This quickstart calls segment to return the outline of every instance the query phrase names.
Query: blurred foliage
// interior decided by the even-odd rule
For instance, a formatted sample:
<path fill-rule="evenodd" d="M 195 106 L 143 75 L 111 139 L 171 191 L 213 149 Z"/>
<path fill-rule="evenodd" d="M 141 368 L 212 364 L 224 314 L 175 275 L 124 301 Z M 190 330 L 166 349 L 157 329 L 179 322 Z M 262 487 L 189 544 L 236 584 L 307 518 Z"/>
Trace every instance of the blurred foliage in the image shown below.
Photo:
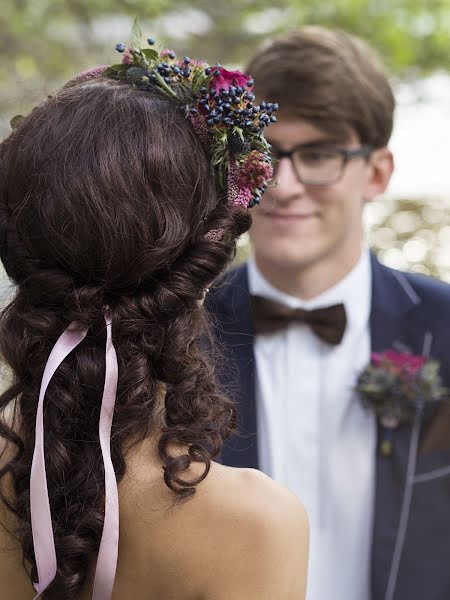
<path fill-rule="evenodd" d="M 421 200 L 393 199 L 386 199 L 377 201 L 366 207 L 366 220 L 368 228 L 368 237 L 370 245 L 377 253 L 382 261 L 390 266 L 403 270 L 413 271 L 436 277 L 450 282 L 450 201 L 440 198 Z"/>
<path fill-rule="evenodd" d="M 386 198 L 381 198 L 365 207 L 365 220 L 368 243 L 383 263 L 394 268 L 430 275 L 450 282 L 450 202 L 443 199 L 414 200 Z M 234 264 L 239 264 L 247 258 L 251 250 L 248 235 L 241 238 Z"/>
<path fill-rule="evenodd" d="M 93 64 L 110 63 L 115 60 L 113 47 L 116 41 L 128 41 L 133 16 L 139 15 L 143 31 L 180 52 L 206 58 L 210 62 L 219 61 L 225 64 L 242 64 L 264 38 L 276 32 L 308 23 L 317 23 L 340 27 L 364 37 L 379 50 L 391 71 L 406 77 L 438 68 L 450 67 L 450 0 L 332 0 L 318 2 L 314 0 L 231 0 L 224 2 L 217 0 L 179 0 L 172 2 L 163 0 L 4 0 L 0 14 L 0 48 L 2 59 L 0 66 L 0 114 L 3 118 L 0 128 L 0 135 L 6 133 L 6 116 L 30 109 L 31 105 L 79 70 Z"/>

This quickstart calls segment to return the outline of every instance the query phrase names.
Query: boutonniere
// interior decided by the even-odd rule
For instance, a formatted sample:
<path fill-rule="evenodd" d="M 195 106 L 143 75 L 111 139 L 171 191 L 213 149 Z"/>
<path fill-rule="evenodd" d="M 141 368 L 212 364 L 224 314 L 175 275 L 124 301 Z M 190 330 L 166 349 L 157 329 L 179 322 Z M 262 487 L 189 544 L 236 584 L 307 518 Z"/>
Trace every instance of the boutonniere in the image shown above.
<path fill-rule="evenodd" d="M 436 404 L 448 398 L 448 390 L 442 386 L 442 381 L 439 375 L 439 362 L 424 356 L 415 356 L 410 353 L 388 350 L 382 353 L 372 353 L 371 362 L 361 373 L 358 378 L 356 388 L 365 407 L 374 412 L 378 419 L 382 428 L 382 438 L 380 446 L 380 450 L 383 455 L 391 455 L 393 444 L 393 432 L 400 424 L 411 421 L 424 406 L 432 403 Z"/>

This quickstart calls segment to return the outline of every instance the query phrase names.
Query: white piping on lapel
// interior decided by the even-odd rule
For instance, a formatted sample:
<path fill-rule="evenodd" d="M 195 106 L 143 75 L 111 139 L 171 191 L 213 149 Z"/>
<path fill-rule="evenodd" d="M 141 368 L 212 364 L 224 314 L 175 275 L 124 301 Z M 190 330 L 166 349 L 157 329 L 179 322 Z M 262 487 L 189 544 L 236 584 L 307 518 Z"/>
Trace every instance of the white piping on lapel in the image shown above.
<path fill-rule="evenodd" d="M 424 475 L 416 476 L 415 474 L 417 461 L 418 445 L 422 419 L 422 414 L 420 410 L 416 414 L 411 432 L 409 452 L 406 470 L 405 483 L 400 515 L 395 544 L 394 551 L 392 558 L 387 587 L 385 596 L 385 600 L 393 600 L 397 582 L 399 569 L 405 541 L 410 513 L 413 487 L 418 480 L 423 479 Z M 401 273 L 395 273 L 399 282 L 413 302 L 420 303 L 420 299 L 414 291 L 407 280 Z M 424 338 L 422 350 L 422 355 L 426 357 L 430 356 L 433 337 L 431 331 L 426 331 Z M 445 469 L 450 472 L 450 468 Z"/>
<path fill-rule="evenodd" d="M 392 557 L 386 592 L 384 600 L 393 600 L 397 583 L 400 564 L 404 546 L 410 512 L 416 464 L 418 445 L 421 423 L 421 412 L 417 412 L 415 418 L 411 434 L 409 452 L 406 471 L 404 492 L 403 497 L 393 556 Z"/>
<path fill-rule="evenodd" d="M 420 298 L 406 278 L 401 272 L 393 270 L 392 273 L 395 276 L 399 283 L 413 303 L 417 305 L 421 303 L 421 299 Z"/>
<path fill-rule="evenodd" d="M 421 474 L 414 477 L 413 482 L 414 484 L 427 482 L 435 479 L 450 475 L 450 465 L 445 467 L 444 467 L 430 471 L 431 472 Z"/>
<path fill-rule="evenodd" d="M 429 331 L 425 333 L 423 346 L 422 353 L 423 356 L 429 358 L 431 353 L 431 348 L 433 340 L 433 334 Z"/>

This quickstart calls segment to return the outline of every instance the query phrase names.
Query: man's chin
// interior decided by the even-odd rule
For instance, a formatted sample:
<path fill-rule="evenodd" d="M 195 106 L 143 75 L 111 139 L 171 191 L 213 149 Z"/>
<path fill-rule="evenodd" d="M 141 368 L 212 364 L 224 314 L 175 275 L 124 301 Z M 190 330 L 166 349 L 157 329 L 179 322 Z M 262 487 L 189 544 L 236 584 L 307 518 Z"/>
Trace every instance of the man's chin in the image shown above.
<path fill-rule="evenodd" d="M 255 251 L 257 263 L 261 262 L 270 264 L 272 268 L 276 268 L 281 270 L 298 271 L 308 268 L 322 260 L 324 252 L 317 249 L 304 250 L 300 253 L 298 247 L 294 249 L 282 248 L 277 248 L 271 247 L 269 243 L 267 247 L 268 252 L 261 252 Z"/>

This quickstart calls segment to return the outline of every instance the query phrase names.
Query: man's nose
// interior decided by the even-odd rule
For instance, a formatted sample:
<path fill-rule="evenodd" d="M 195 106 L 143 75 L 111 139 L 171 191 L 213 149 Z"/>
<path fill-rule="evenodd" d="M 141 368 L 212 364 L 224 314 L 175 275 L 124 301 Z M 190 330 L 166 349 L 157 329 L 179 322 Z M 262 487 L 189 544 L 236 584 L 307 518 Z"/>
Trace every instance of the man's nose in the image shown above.
<path fill-rule="evenodd" d="M 289 157 L 283 157 L 278 162 L 274 178 L 276 183 L 271 191 L 276 196 L 279 201 L 289 201 L 292 197 L 300 195 L 305 192 L 305 186 L 300 180 Z"/>

